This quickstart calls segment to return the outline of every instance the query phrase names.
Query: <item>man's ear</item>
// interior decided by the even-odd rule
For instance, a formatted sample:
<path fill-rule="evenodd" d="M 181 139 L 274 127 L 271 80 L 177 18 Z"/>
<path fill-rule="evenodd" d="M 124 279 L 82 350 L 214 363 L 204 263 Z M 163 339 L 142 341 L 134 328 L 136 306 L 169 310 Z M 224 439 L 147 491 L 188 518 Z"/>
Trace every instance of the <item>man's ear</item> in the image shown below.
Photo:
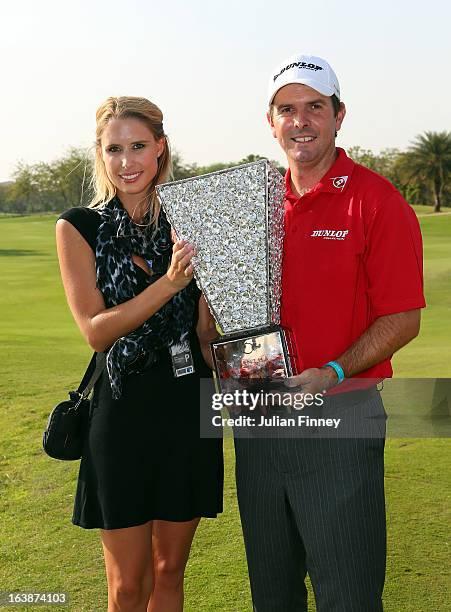
<path fill-rule="evenodd" d="M 346 108 L 344 103 L 340 101 L 340 107 L 337 114 L 335 121 L 336 131 L 338 132 L 340 129 L 343 121 L 346 114 Z"/>
<path fill-rule="evenodd" d="M 267 120 L 270 126 L 271 131 L 274 138 L 278 138 L 277 137 L 275 130 L 274 123 L 272 115 L 271 109 L 269 109 L 266 114 Z"/>

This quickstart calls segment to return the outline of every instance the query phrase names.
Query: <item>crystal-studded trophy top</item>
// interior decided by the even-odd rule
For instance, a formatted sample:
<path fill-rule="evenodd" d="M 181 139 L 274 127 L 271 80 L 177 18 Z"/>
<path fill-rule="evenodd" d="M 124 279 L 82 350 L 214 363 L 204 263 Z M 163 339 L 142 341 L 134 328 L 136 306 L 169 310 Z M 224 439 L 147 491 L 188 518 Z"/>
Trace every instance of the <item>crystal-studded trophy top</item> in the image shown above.
<path fill-rule="evenodd" d="M 204 294 L 215 318 L 225 333 L 244 330 L 280 322 L 281 266 L 283 242 L 283 207 L 284 181 L 279 172 L 265 159 L 253 163 L 162 185 L 157 188 L 160 199 L 169 220 L 179 238 L 193 243 L 199 253 L 193 259 L 197 283 Z"/>

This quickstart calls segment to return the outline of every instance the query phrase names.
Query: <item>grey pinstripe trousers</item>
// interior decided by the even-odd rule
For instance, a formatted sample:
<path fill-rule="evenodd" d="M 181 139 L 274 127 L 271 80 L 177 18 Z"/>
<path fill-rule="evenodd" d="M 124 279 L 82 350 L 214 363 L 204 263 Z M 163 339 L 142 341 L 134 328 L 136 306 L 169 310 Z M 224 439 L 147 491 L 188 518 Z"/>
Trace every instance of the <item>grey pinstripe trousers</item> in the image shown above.
<path fill-rule="evenodd" d="M 254 610 L 258 612 L 298 612 L 307 610 L 307 593 L 304 581 L 307 571 L 312 583 L 318 612 L 361 612 L 382 610 L 382 594 L 385 575 L 386 540 L 384 485 L 384 438 L 379 428 L 378 436 L 362 438 L 320 438 L 316 436 L 297 439 L 267 438 L 235 438 L 237 492 L 247 558 Z M 384 417 L 383 425 L 385 433 L 385 414 L 379 392 L 357 406 L 364 412 Z M 382 427 L 380 418 L 375 427 Z"/>

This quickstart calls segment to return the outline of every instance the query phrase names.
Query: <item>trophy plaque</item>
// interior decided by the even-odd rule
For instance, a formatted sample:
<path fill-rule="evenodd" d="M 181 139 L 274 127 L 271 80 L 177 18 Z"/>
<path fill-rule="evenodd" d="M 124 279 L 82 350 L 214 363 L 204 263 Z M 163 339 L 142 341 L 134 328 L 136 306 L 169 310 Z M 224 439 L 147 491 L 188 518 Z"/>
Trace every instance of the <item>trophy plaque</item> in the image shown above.
<path fill-rule="evenodd" d="M 295 374 L 293 355 L 294 349 L 289 331 L 280 326 L 281 277 L 284 227 L 284 178 L 266 159 L 259 161 L 157 186 L 158 195 L 168 219 L 180 239 L 186 240 L 196 246 L 197 254 L 193 259 L 195 278 L 223 335 L 211 344 L 213 359 L 221 390 L 226 391 L 242 388 L 261 388 L 266 383 Z"/>

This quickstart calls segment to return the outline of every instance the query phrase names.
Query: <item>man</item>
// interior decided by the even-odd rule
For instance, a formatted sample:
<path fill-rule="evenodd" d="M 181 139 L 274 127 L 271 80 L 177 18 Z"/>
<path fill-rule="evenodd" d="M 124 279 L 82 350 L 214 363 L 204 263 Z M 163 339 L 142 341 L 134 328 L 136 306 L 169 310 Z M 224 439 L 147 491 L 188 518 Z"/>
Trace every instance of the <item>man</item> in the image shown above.
<path fill-rule="evenodd" d="M 284 248 L 282 290 L 282 325 L 291 329 L 297 348 L 296 363 L 299 374 L 287 381 L 287 385 L 311 394 L 326 391 L 326 411 L 351 419 L 369 415 L 370 432 L 348 423 L 355 435 L 346 433 L 333 439 L 318 434 L 302 439 L 235 439 L 237 487 L 254 607 L 257 612 L 286 612 L 307 610 L 307 592 L 303 581 L 308 571 L 319 612 L 362 612 L 381 610 L 386 557 L 383 450 L 385 429 L 384 412 L 376 383 L 392 374 L 390 357 L 419 333 L 420 309 L 425 306 L 422 288 L 422 239 L 414 212 L 388 180 L 355 163 L 334 143 L 347 111 L 341 99 L 337 77 L 325 59 L 300 54 L 283 61 L 270 76 L 267 117 L 271 130 L 287 157 Z"/>

